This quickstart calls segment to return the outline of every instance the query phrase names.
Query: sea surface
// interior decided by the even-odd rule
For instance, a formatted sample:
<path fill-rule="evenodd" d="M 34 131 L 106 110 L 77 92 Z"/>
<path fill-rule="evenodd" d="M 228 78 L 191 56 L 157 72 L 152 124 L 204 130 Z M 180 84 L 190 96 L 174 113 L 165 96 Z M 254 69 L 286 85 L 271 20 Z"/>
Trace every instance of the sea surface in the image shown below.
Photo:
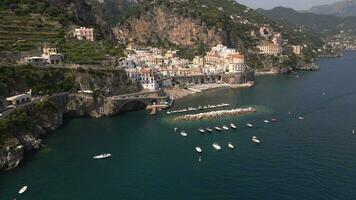
<path fill-rule="evenodd" d="M 16 199 L 39 200 L 79 200 L 102 199 L 139 200 L 155 200 L 159 199 L 180 200 L 234 200 L 238 199 L 261 200 L 338 200 L 356 199 L 356 134 L 351 133 L 356 127 L 356 52 L 346 52 L 344 57 L 323 59 L 319 60 L 320 70 L 316 72 L 300 72 L 299 77 L 295 75 L 269 76 L 257 77 L 257 86 L 247 89 L 219 89 L 176 101 L 172 109 L 179 109 L 191 106 L 225 103 L 230 103 L 232 108 L 253 106 L 259 111 L 250 115 L 229 117 L 213 120 L 189 122 L 180 122 L 162 112 L 156 116 L 151 116 L 145 111 L 131 112 L 114 117 L 97 120 L 87 118 L 71 119 L 66 121 L 64 126 L 45 140 L 46 148 L 34 154 L 27 155 L 24 163 L 17 169 L 0 173 L 0 200 Z M 197 129 L 224 125 L 232 122 L 237 125 L 239 129 L 200 135 Z M 106 160 L 92 160 L 93 155 L 108 152 L 114 156 Z M 189 133 L 186 139 L 173 131 L 174 126 Z M 202 161 L 198 163 L 198 155 L 195 151 L 196 146 L 203 148 Z M 259 146 L 251 142 L 251 136 L 257 136 L 262 142 Z M 215 141 L 222 146 L 222 151 L 216 151 L 211 147 Z M 23 185 L 28 185 L 28 190 L 22 195 L 16 194 Z M 235 151 L 227 148 L 228 141 L 236 145 Z M 280 122 L 268 124 L 263 121 L 275 118 Z M 246 128 L 245 123 L 252 123 L 255 128 Z M 306 118 L 299 120 L 299 116 Z"/>

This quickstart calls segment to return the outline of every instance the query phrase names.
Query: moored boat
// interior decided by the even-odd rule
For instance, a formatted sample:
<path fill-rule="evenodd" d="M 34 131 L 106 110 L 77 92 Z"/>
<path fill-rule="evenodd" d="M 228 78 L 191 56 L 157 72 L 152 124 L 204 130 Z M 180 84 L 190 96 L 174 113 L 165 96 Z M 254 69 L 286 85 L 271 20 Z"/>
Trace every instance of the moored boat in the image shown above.
<path fill-rule="evenodd" d="M 205 133 L 205 130 L 203 129 L 198 129 L 200 133 Z"/>
<path fill-rule="evenodd" d="M 274 119 L 271 119 L 272 122 L 278 122 L 278 119 L 272 118 Z"/>
<path fill-rule="evenodd" d="M 225 124 L 222 128 L 225 130 L 229 130 L 229 129 Z"/>
<path fill-rule="evenodd" d="M 304 118 L 300 116 L 297 118 L 300 120 L 304 120 Z"/>
<path fill-rule="evenodd" d="M 112 156 L 110 153 L 106 153 L 106 154 L 97 155 L 93 156 L 93 159 L 104 159 L 108 158 Z"/>
<path fill-rule="evenodd" d="M 251 142 L 255 142 L 253 143 L 258 144 L 262 142 L 255 136 L 253 136 L 251 140 L 253 141 Z"/>
<path fill-rule="evenodd" d="M 266 120 L 263 121 L 266 123 L 270 123 L 270 121 Z"/>
<path fill-rule="evenodd" d="M 202 149 L 201 148 L 197 146 L 195 149 L 197 151 L 195 152 L 202 153 Z"/>
<path fill-rule="evenodd" d="M 213 130 L 209 128 L 206 128 L 206 131 L 211 132 L 213 132 Z"/>
<path fill-rule="evenodd" d="M 213 143 L 212 145 L 215 150 L 221 150 L 221 146 L 217 143 Z"/>
<path fill-rule="evenodd" d="M 231 128 L 236 129 L 237 129 L 237 126 L 235 124 L 231 123 L 230 126 Z"/>
<path fill-rule="evenodd" d="M 189 135 L 184 131 L 183 130 L 180 134 L 184 137 L 187 137 Z"/>
<path fill-rule="evenodd" d="M 234 149 L 236 147 L 230 142 L 229 141 L 228 146 L 230 149 Z"/>
<path fill-rule="evenodd" d="M 253 126 L 252 124 L 248 123 L 245 125 L 250 128 L 254 127 Z"/>
<path fill-rule="evenodd" d="M 23 186 L 18 192 L 18 194 L 22 194 L 23 193 L 27 190 L 28 186 Z"/>
<path fill-rule="evenodd" d="M 174 128 L 174 132 L 177 132 L 178 128 Z"/>
<path fill-rule="evenodd" d="M 215 127 L 215 128 L 217 131 L 221 131 L 223 130 L 219 127 Z"/>

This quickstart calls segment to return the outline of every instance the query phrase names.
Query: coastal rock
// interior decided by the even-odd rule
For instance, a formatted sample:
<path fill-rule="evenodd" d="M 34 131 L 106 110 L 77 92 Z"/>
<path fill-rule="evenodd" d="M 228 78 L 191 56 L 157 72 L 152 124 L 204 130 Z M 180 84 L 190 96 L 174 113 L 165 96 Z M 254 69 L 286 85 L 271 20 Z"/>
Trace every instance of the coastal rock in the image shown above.
<path fill-rule="evenodd" d="M 17 167 L 23 159 L 24 157 L 24 146 L 20 144 L 18 140 L 14 138 L 10 138 L 12 139 L 9 139 L 5 142 L 4 147 L 0 152 L 0 170 L 3 169 L 12 169 Z"/>

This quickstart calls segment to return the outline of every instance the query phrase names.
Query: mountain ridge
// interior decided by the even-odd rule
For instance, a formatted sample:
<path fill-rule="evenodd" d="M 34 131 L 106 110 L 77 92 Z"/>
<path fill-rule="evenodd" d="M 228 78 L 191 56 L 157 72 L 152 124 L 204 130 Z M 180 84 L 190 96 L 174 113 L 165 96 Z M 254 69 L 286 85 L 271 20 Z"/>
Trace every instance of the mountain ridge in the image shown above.
<path fill-rule="evenodd" d="M 322 5 L 318 6 L 315 6 L 306 11 L 306 12 L 318 14 L 326 14 L 342 17 L 356 16 L 356 0 L 344 0 L 331 4 Z"/>

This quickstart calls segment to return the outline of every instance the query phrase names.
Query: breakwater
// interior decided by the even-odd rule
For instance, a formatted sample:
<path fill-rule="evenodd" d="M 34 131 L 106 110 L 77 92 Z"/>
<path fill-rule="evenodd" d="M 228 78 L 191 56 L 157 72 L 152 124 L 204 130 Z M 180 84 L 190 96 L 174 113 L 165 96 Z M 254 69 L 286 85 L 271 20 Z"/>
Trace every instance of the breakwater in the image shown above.
<path fill-rule="evenodd" d="M 257 111 L 255 108 L 250 107 L 248 108 L 241 108 L 228 110 L 224 110 L 214 111 L 202 113 L 185 115 L 181 116 L 175 118 L 175 120 L 183 120 L 187 121 L 198 120 L 210 119 L 223 117 L 228 116 L 240 115 L 244 114 L 253 113 Z"/>

